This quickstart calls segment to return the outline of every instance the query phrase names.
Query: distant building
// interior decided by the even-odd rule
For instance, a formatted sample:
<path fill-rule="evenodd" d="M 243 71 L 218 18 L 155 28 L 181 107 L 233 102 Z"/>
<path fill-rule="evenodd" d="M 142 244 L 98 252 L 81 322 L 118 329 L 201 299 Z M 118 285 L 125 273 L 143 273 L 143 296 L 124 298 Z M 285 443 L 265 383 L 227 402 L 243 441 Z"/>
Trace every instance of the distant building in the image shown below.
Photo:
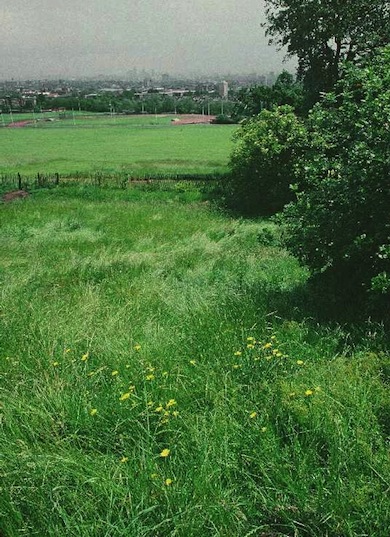
<path fill-rule="evenodd" d="M 228 86 L 228 82 L 224 81 L 222 81 L 218 86 L 218 88 L 219 94 L 221 98 L 226 99 L 228 98 L 229 87 Z"/>

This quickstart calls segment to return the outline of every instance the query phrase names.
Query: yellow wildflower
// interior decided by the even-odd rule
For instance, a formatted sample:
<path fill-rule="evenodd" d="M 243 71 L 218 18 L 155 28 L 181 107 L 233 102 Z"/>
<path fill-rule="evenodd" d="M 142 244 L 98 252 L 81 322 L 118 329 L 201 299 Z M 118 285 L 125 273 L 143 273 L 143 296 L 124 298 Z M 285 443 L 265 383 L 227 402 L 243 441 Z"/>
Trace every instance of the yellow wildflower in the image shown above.
<path fill-rule="evenodd" d="M 128 462 L 129 458 L 124 456 L 125 457 L 122 457 L 120 461 L 121 463 L 125 463 Z"/>
<path fill-rule="evenodd" d="M 53 367 L 55 367 L 59 366 L 59 362 L 57 361 L 56 361 L 52 363 Z"/>
<path fill-rule="evenodd" d="M 250 413 L 250 416 L 248 416 L 252 419 L 253 419 L 257 416 L 257 412 L 253 411 L 255 412 Z"/>
<path fill-rule="evenodd" d="M 94 409 L 91 409 L 89 413 L 90 413 L 91 416 L 93 416 L 97 414 L 98 412 L 96 408 L 92 408 Z"/>
<path fill-rule="evenodd" d="M 253 349 L 254 348 L 254 344 L 250 343 L 248 344 L 247 345 L 248 350 L 249 349 Z"/>
<path fill-rule="evenodd" d="M 162 371 L 162 377 L 168 377 L 169 374 L 168 371 L 164 371 L 163 373 Z"/>
<path fill-rule="evenodd" d="M 169 478 L 168 477 L 165 481 L 165 485 L 168 486 L 170 486 L 173 482 L 173 480 Z"/>
<path fill-rule="evenodd" d="M 314 392 L 312 391 L 314 390 L 308 389 L 305 391 L 305 396 L 309 397 L 309 396 L 313 395 Z"/>
<path fill-rule="evenodd" d="M 150 475 L 151 479 L 156 479 L 158 478 L 158 474 L 157 473 L 153 473 Z"/>
<path fill-rule="evenodd" d="M 272 343 L 270 342 L 267 343 L 263 345 L 263 349 L 268 349 L 272 347 Z"/>
<path fill-rule="evenodd" d="M 267 431 L 267 426 L 266 428 L 265 426 L 261 428 L 261 432 L 264 433 Z"/>
<path fill-rule="evenodd" d="M 150 381 L 155 379 L 155 375 L 154 374 L 150 374 L 145 377 L 147 381 Z"/>
<path fill-rule="evenodd" d="M 242 352 L 240 351 L 236 351 L 235 353 L 234 351 L 234 356 L 241 356 L 242 354 Z"/>
<path fill-rule="evenodd" d="M 113 375 L 111 376 L 116 376 L 120 373 L 119 372 L 118 370 L 113 370 L 111 374 Z"/>
<path fill-rule="evenodd" d="M 297 360 L 297 365 L 303 365 L 304 363 L 304 361 L 302 360 Z"/>
<path fill-rule="evenodd" d="M 165 449 L 162 450 L 160 454 L 160 457 L 164 458 L 168 457 L 170 453 L 170 449 L 165 448 Z"/>
<path fill-rule="evenodd" d="M 194 366 L 196 365 L 196 360 L 190 360 L 189 363 Z"/>
<path fill-rule="evenodd" d="M 166 408 L 170 408 L 171 407 L 177 405 L 177 403 L 175 399 L 171 399 L 167 402 L 166 407 Z"/>
<path fill-rule="evenodd" d="M 180 413 L 176 410 L 172 412 L 172 415 L 175 417 L 177 417 L 179 414 Z"/>
<path fill-rule="evenodd" d="M 139 351 L 141 350 L 141 345 L 139 344 L 137 344 L 134 346 L 134 350 L 138 352 Z"/>
<path fill-rule="evenodd" d="M 159 405 L 161 406 L 159 406 L 154 410 L 157 412 L 162 412 L 163 410 L 163 406 Z"/>
<path fill-rule="evenodd" d="M 119 399 L 120 401 L 124 401 L 130 398 L 131 394 L 130 392 L 126 392 L 121 395 Z"/>
<path fill-rule="evenodd" d="M 89 352 L 87 351 L 86 353 L 82 355 L 81 360 L 85 362 L 86 361 L 87 361 L 89 356 Z"/>
<path fill-rule="evenodd" d="M 255 342 L 255 338 L 253 337 L 247 337 L 247 341 L 250 342 Z"/>

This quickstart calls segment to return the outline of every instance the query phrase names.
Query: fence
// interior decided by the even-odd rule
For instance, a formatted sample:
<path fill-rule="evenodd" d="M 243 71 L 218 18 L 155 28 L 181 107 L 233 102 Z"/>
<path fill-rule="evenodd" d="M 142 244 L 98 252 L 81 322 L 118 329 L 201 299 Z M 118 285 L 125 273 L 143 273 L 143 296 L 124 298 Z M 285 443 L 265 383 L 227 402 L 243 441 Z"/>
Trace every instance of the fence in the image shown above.
<path fill-rule="evenodd" d="M 100 187 L 122 188 L 123 189 L 138 185 L 147 185 L 159 188 L 170 184 L 182 182 L 192 184 L 195 186 L 204 186 L 208 184 L 214 184 L 224 178 L 224 174 L 167 174 L 159 173 L 144 175 L 134 175 L 127 173 L 111 173 L 96 172 L 88 174 L 82 173 L 75 173 L 71 175 L 61 175 L 58 172 L 54 173 L 38 173 L 33 176 L 31 175 L 23 176 L 19 173 L 11 174 L 0 174 L 0 187 L 5 188 L 22 190 L 36 188 L 45 188 L 54 187 L 60 185 L 64 186 L 69 185 L 88 185 Z"/>

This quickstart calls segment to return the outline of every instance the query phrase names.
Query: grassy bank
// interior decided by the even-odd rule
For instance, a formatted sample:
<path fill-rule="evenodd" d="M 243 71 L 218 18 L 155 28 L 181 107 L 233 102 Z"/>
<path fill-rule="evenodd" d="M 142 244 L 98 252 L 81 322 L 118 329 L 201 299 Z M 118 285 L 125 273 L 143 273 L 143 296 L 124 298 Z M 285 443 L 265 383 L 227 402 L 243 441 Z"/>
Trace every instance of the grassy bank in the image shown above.
<path fill-rule="evenodd" d="M 236 220 L 215 212 L 196 190 L 173 187 L 165 191 L 141 187 L 123 191 L 100 190 L 90 187 L 60 187 L 36 192 L 27 199 L 0 206 L 0 276 L 1 280 L 0 343 L 0 529 L 5 537 L 27 536 L 262 537 L 291 536 L 387 537 L 390 524 L 388 498 L 390 473 L 385 441 L 388 431 L 388 388 L 389 359 L 383 327 L 368 323 L 353 327 L 317 323 L 314 310 L 307 310 L 306 273 L 280 245 L 278 228 L 268 222 Z"/>

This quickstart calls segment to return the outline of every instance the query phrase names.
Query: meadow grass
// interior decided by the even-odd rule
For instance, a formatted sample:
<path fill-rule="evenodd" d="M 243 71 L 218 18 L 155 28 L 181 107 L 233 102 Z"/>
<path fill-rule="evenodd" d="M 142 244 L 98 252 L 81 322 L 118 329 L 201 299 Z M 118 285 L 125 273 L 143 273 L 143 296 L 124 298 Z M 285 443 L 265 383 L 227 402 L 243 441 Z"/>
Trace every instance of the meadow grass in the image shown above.
<path fill-rule="evenodd" d="M 269 222 L 234 219 L 215 211 L 198 191 L 174 186 L 167 190 L 139 186 L 125 191 L 72 186 L 36 191 L 27 199 L 0 206 L 0 277 L 1 281 L 0 340 L 0 535 L 5 536 L 168 537 L 387 536 L 390 525 L 388 497 L 390 478 L 387 449 L 389 394 L 386 387 L 390 366 L 384 329 L 369 322 L 356 327 L 321 324 L 306 317 L 305 288 L 307 273 L 280 245 L 280 230 Z"/>
<path fill-rule="evenodd" d="M 82 173 L 99 172 L 107 173 L 120 172 L 143 176 L 148 174 L 165 173 L 205 174 L 226 172 L 232 143 L 231 138 L 235 127 L 230 125 L 171 125 L 171 118 L 167 116 L 128 117 L 89 116 L 74 120 L 69 119 L 54 123 L 45 123 L 44 126 L 20 128 L 0 128 L 0 175 L 19 173 L 26 176 L 41 173 L 78 174 Z"/>

